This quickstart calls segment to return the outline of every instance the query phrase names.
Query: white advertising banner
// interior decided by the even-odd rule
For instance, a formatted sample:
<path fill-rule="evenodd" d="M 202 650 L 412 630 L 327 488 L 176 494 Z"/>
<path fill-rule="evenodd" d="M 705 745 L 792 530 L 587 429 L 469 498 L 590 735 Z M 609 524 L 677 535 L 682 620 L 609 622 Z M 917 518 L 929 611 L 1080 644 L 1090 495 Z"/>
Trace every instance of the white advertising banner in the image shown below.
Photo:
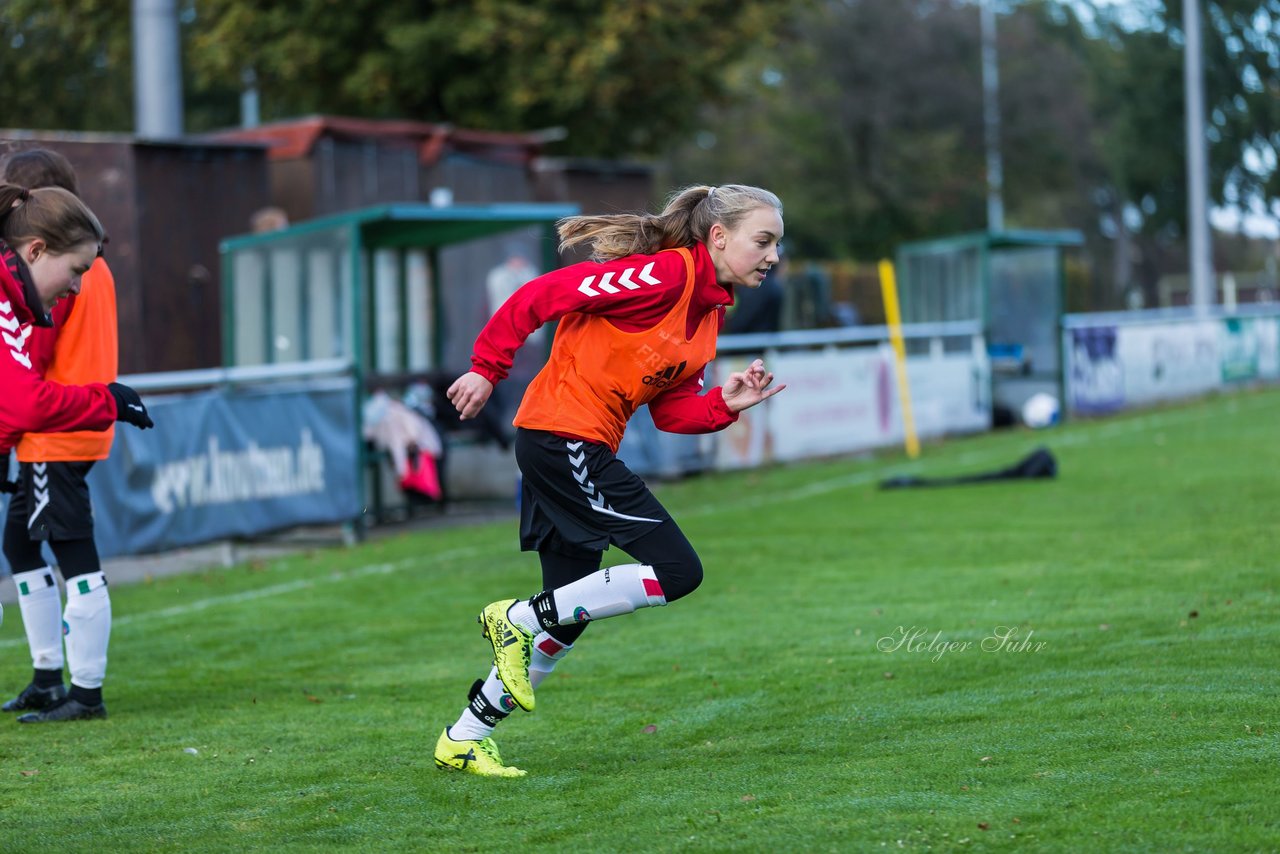
<path fill-rule="evenodd" d="M 1124 406 L 1129 407 L 1158 401 L 1196 396 L 1218 388 L 1222 385 L 1222 364 L 1220 354 L 1221 321 L 1217 320 L 1121 326 L 1117 328 L 1116 357 L 1123 374 Z"/>
<path fill-rule="evenodd" d="M 1258 373 L 1260 378 L 1267 379 L 1275 379 L 1280 376 L 1280 318 L 1259 318 L 1253 321 L 1253 327 L 1258 343 Z"/>
<path fill-rule="evenodd" d="M 735 469 L 756 467 L 772 459 L 772 452 L 768 430 L 768 413 L 777 397 L 739 413 L 738 421 L 715 435 L 716 440 L 714 464 L 717 469 Z M 718 356 L 707 372 L 707 385 L 723 385 L 726 377 L 731 373 L 745 370 L 754 357 L 743 355 Z M 775 372 L 775 384 L 784 382 L 778 376 L 771 359 L 766 367 Z M 782 395 L 790 394 L 789 387 Z M 713 367 L 715 380 L 711 381 Z"/>
<path fill-rule="evenodd" d="M 917 433 L 922 439 L 950 434 L 982 431 L 992 428 L 989 369 L 984 355 L 980 360 L 969 354 L 947 354 L 929 358 L 910 358 L 907 363 L 913 415 Z M 893 392 L 893 434 L 899 440 L 904 436 L 899 399 L 895 385 Z M 882 347 L 882 357 L 891 371 L 893 354 L 889 345 Z"/>
<path fill-rule="evenodd" d="M 889 443 L 893 440 L 892 399 L 895 393 L 892 380 L 879 351 L 873 347 L 819 352 L 783 353 L 774 357 L 772 369 L 778 382 L 787 384 L 786 390 L 773 398 L 768 413 L 768 428 L 775 460 L 788 460 L 850 452 Z"/>
<path fill-rule="evenodd" d="M 771 354 L 767 361 L 778 382 L 788 387 L 762 405 L 743 412 L 738 422 L 717 435 L 716 467 L 722 469 L 752 467 L 768 461 L 784 461 L 854 452 L 901 443 L 904 431 L 891 347 L 883 346 Z M 990 370 L 979 346 L 973 353 L 939 354 L 909 358 L 907 367 L 918 434 L 926 437 L 985 430 L 991 427 Z M 722 382 L 729 372 L 743 369 L 751 361 L 745 357 L 721 357 L 716 360 L 716 382 Z"/>

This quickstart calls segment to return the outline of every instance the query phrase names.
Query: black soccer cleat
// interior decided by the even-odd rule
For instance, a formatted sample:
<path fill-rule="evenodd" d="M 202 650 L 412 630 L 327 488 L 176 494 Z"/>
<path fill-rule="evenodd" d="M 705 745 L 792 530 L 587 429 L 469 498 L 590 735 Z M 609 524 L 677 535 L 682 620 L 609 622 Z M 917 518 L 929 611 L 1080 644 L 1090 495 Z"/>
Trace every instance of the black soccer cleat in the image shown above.
<path fill-rule="evenodd" d="M 68 691 L 65 685 L 60 683 L 46 688 L 39 687 L 35 683 L 31 683 L 15 698 L 4 703 L 0 708 L 5 712 L 28 711 L 42 711 L 58 704 L 67 697 Z"/>
<path fill-rule="evenodd" d="M 37 723 L 97 719 L 105 719 L 107 715 L 105 704 L 101 703 L 92 706 L 86 705 L 75 699 L 69 697 L 62 702 L 43 711 L 26 714 L 17 718 L 18 723 Z"/>

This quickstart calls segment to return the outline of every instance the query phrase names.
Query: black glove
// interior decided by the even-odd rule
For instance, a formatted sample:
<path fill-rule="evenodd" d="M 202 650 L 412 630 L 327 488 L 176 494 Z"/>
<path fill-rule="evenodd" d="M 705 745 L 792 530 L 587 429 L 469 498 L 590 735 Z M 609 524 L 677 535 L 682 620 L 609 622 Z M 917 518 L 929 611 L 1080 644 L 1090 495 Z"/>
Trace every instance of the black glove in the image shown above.
<path fill-rule="evenodd" d="M 137 392 L 132 388 L 122 384 L 112 382 L 107 387 L 115 400 L 117 407 L 117 413 L 116 420 L 126 422 L 142 429 L 154 427 L 154 423 L 150 417 L 145 406 Z"/>
<path fill-rule="evenodd" d="M 12 494 L 18 492 L 19 482 L 9 480 L 10 456 L 10 451 L 5 451 L 0 457 L 0 494 Z"/>

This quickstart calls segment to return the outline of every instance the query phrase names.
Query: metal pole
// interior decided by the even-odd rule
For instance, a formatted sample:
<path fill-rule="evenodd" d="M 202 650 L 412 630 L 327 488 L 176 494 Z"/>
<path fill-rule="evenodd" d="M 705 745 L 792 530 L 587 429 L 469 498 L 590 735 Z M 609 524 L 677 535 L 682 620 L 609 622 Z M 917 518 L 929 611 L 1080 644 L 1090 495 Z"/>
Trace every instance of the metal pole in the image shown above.
<path fill-rule="evenodd" d="M 173 139 L 183 136 L 182 72 L 176 0 L 132 0 L 135 104 L 135 132 L 138 137 L 151 139 Z"/>
<path fill-rule="evenodd" d="M 260 126 L 260 115 L 259 92 L 257 84 L 256 74 L 253 68 L 245 68 L 242 73 L 241 108 L 241 126 L 247 128 L 253 128 Z"/>
<path fill-rule="evenodd" d="M 1199 311 L 1203 311 L 1214 302 L 1214 292 L 1207 201 L 1208 174 L 1202 58 L 1202 38 L 1199 0 L 1183 0 L 1184 29 L 1185 33 L 1184 67 L 1187 161 L 1188 219 L 1190 302 Z"/>
<path fill-rule="evenodd" d="M 1000 115 L 998 97 L 999 92 L 995 13 L 992 4 L 995 0 L 981 0 L 980 9 L 982 44 L 982 73 L 987 182 L 987 231 L 998 232 L 1004 229 L 1004 210 L 1002 196 L 1003 179 L 1000 146 Z"/>

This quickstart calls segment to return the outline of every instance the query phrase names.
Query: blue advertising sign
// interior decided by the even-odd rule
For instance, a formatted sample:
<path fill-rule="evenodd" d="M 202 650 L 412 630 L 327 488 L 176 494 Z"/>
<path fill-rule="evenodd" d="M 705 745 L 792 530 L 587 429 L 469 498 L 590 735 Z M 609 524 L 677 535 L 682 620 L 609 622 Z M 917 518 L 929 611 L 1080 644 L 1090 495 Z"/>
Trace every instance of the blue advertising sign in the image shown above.
<path fill-rule="evenodd" d="M 150 398 L 146 402 L 157 427 L 144 431 L 118 427 L 111 457 L 97 464 L 89 475 L 98 548 L 104 556 L 143 553 L 238 536 L 248 536 L 298 525 L 331 523 L 355 518 L 359 514 L 357 445 L 353 380 L 345 378 L 300 387 L 223 390 Z"/>
<path fill-rule="evenodd" d="M 1126 396 L 1123 368 L 1119 356 L 1117 344 L 1117 328 L 1113 326 L 1073 329 L 1071 335 L 1071 351 L 1068 355 L 1070 368 L 1069 392 L 1072 411 L 1081 414 L 1097 414 L 1117 411 L 1125 406 Z"/>

